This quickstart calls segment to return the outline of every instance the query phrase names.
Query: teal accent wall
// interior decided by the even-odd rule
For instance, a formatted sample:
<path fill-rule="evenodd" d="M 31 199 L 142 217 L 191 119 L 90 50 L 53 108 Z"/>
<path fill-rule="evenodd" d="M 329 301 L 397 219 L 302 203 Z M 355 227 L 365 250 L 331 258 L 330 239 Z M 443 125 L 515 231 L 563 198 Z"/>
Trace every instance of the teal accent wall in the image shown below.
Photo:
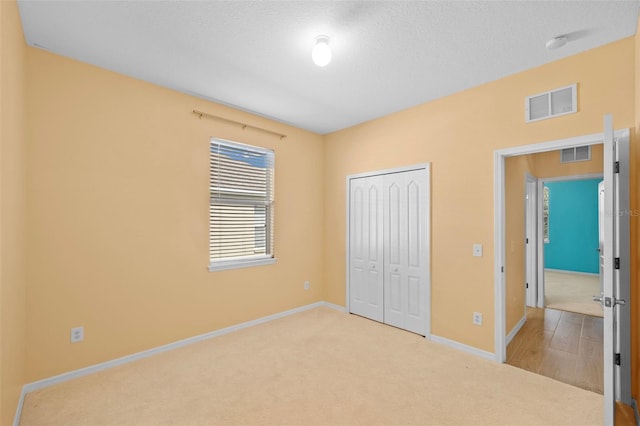
<path fill-rule="evenodd" d="M 598 246 L 598 184 L 603 179 L 582 180 L 551 182 L 545 184 L 549 189 L 549 242 L 544 244 L 544 268 L 590 273 L 599 273 L 599 256 L 596 250 Z"/>

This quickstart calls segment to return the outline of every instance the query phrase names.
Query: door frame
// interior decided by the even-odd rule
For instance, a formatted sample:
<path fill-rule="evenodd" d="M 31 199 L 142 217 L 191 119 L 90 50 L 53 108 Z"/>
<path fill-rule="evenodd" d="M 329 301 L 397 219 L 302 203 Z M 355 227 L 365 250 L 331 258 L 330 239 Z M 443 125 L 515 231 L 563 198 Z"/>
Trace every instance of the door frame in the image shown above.
<path fill-rule="evenodd" d="M 603 132 L 588 135 L 569 138 L 507 148 L 494 151 L 494 309 L 495 313 L 494 344 L 495 360 L 503 364 L 506 360 L 506 324 L 505 273 L 506 261 L 505 257 L 506 249 L 505 237 L 506 233 L 505 224 L 506 215 L 505 208 L 505 159 L 509 157 L 558 150 L 578 146 L 602 144 L 604 140 Z M 629 129 L 615 130 L 614 137 L 629 140 Z"/>
<path fill-rule="evenodd" d="M 543 188 L 545 183 L 592 179 L 604 179 L 604 173 L 591 173 L 578 175 L 543 178 L 538 178 L 538 192 L 540 195 L 538 198 L 538 208 L 537 212 L 538 216 L 538 241 L 542 242 L 538 247 L 538 257 L 537 272 L 538 276 L 537 299 L 537 308 L 544 308 L 545 292 L 544 262 L 545 258 L 544 252 L 545 246 L 542 223 L 543 217 L 543 201 L 542 197 Z"/>
<path fill-rule="evenodd" d="M 539 186 L 538 179 L 526 172 L 525 177 L 525 236 L 526 240 L 525 255 L 525 281 L 526 285 L 525 296 L 525 311 L 524 315 L 526 318 L 526 306 L 534 306 L 537 304 L 538 278 L 538 243 L 539 239 L 538 226 L 538 207 L 540 203 L 540 197 L 538 197 Z"/>
<path fill-rule="evenodd" d="M 350 181 L 354 179 L 397 173 L 407 172 L 419 170 L 426 170 L 426 185 L 427 191 L 426 228 L 427 237 L 426 252 L 422 254 L 427 270 L 427 274 L 425 278 L 426 290 L 426 306 L 428 310 L 426 321 L 425 338 L 431 339 L 431 266 L 430 262 L 431 258 L 430 254 L 431 248 L 431 219 L 430 215 L 431 209 L 430 205 L 431 201 L 431 163 L 420 163 L 414 165 L 371 171 L 348 175 L 346 177 L 346 234 L 345 238 L 346 244 L 346 250 L 345 254 L 346 262 L 346 290 L 345 311 L 350 314 L 350 252 L 350 207 L 351 203 L 350 194 Z"/>

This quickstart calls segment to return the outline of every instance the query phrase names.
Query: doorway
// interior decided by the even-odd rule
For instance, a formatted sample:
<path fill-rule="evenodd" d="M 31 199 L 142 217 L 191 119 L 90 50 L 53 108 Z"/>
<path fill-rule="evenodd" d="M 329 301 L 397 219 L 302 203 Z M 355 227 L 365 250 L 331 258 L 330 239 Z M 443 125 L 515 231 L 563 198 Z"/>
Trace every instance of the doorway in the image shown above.
<path fill-rule="evenodd" d="M 629 308 L 624 306 L 622 298 L 628 291 L 628 265 L 629 261 L 628 248 L 628 220 L 625 226 L 623 214 L 629 210 L 622 202 L 628 202 L 628 147 L 629 129 L 613 132 L 611 116 L 605 116 L 605 133 L 603 133 L 495 151 L 494 185 L 495 201 L 494 229 L 495 251 L 494 262 L 495 292 L 495 349 L 496 359 L 500 362 L 504 362 L 506 358 L 507 329 L 506 300 L 506 274 L 508 270 L 507 253 L 511 245 L 507 246 L 505 238 L 506 231 L 505 186 L 505 160 L 510 157 L 551 151 L 579 146 L 589 146 L 604 142 L 604 165 L 606 210 L 605 221 L 605 247 L 608 252 L 605 257 L 604 295 L 601 300 L 605 308 L 603 340 L 604 344 L 604 381 L 605 423 L 612 424 L 614 416 L 614 401 L 618 400 L 630 404 L 630 362 L 616 363 L 620 359 L 630 360 L 628 348 L 630 339 L 629 330 Z M 524 319 L 516 327 L 520 327 L 525 323 Z"/>
<path fill-rule="evenodd" d="M 538 272 L 537 291 L 538 297 L 536 306 L 540 308 L 548 308 L 601 317 L 603 313 L 601 306 L 593 302 L 592 297 L 600 294 L 599 243 L 600 225 L 602 213 L 599 209 L 599 187 L 603 178 L 602 172 L 596 173 L 580 174 L 538 179 L 538 189 L 542 196 L 538 198 L 539 207 L 536 212 L 541 216 L 537 222 L 542 224 L 538 237 L 541 242 L 537 267 Z M 602 145 L 594 145 L 593 148 L 602 149 Z M 599 160 L 601 169 L 600 153 Z"/>
<path fill-rule="evenodd" d="M 515 181 L 524 168 L 524 191 L 516 181 L 506 184 L 507 224 L 507 241 L 517 240 L 518 234 L 523 236 L 524 247 L 507 254 L 506 267 L 511 273 L 507 275 L 507 331 L 513 328 L 513 310 L 508 307 L 514 302 L 513 268 L 518 269 L 517 256 L 525 256 L 526 288 L 526 310 L 523 319 L 524 324 L 508 340 L 506 363 L 547 377 L 603 394 L 603 368 L 602 309 L 598 303 L 593 302 L 592 297 L 600 294 L 597 272 L 598 268 L 598 183 L 602 181 L 603 148 L 602 144 L 581 148 L 590 154 L 579 162 L 567 161 L 563 154 L 565 150 L 511 157 L 506 160 L 507 178 Z M 519 212 L 514 209 L 524 192 L 524 230 L 517 230 Z M 538 257 L 538 242 L 542 250 Z"/>

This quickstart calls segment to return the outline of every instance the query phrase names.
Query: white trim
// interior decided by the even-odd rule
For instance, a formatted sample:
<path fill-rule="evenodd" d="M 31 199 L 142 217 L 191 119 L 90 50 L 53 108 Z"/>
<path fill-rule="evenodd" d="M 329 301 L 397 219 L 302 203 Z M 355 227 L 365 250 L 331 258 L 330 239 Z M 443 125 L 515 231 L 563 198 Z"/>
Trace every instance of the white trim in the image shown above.
<path fill-rule="evenodd" d="M 496 361 L 496 357 L 493 353 L 476 348 L 459 342 L 435 335 L 431 334 L 429 339 L 430 341 L 444 345 L 482 358 L 493 361 Z"/>
<path fill-rule="evenodd" d="M 342 307 L 323 301 L 314 303 L 256 319 L 174 342 L 108 361 L 82 368 L 23 385 L 14 420 L 14 426 L 18 426 L 23 406 L 25 395 L 28 393 L 108 369 L 117 366 L 148 357 L 164 352 L 216 337 L 298 313 L 319 307 L 327 307 L 341 311 L 345 311 Z"/>
<path fill-rule="evenodd" d="M 525 235 L 527 239 L 525 251 L 525 299 L 524 316 L 526 316 L 526 310 L 527 306 L 537 306 L 538 274 L 538 260 L 537 262 L 538 248 L 537 212 L 538 206 L 538 179 L 529 173 L 525 173 L 525 192 L 526 196 L 525 203 Z"/>
<path fill-rule="evenodd" d="M 276 258 L 271 257 L 268 258 L 249 260 L 219 261 L 210 263 L 208 268 L 209 272 L 213 272 L 218 271 L 244 268 L 258 266 L 273 264 L 277 262 Z"/>
<path fill-rule="evenodd" d="M 547 177 L 540 178 L 538 179 L 544 183 L 551 182 L 573 181 L 576 180 L 602 179 L 603 179 L 603 173 L 592 173 L 588 174 L 574 175 L 569 176 Z"/>
<path fill-rule="evenodd" d="M 504 183 L 505 177 L 505 156 L 501 155 L 499 151 L 495 151 L 494 156 L 494 282 L 494 315 L 495 319 L 494 344 L 495 358 L 497 362 L 502 363 L 506 361 L 506 345 L 504 341 L 506 332 L 505 328 L 506 318 L 504 306 L 506 305 L 505 296 L 505 259 L 504 244 L 498 243 L 504 240 L 505 231 L 505 187 Z"/>
<path fill-rule="evenodd" d="M 342 312 L 347 312 L 345 307 L 343 306 L 342 306 L 328 302 L 323 302 L 325 307 L 326 307 Z"/>
<path fill-rule="evenodd" d="M 13 425 L 14 426 L 19 426 L 20 421 L 24 403 L 24 401 L 27 391 L 26 393 L 25 389 L 23 385 L 19 399 L 18 404 L 14 418 Z"/>
<path fill-rule="evenodd" d="M 373 171 L 364 172 L 350 175 L 347 176 L 347 182 L 351 179 L 369 177 L 388 174 L 399 173 L 407 172 L 416 170 L 429 169 L 431 163 L 427 162 L 428 163 L 422 163 L 401 167 L 385 169 Z"/>
<path fill-rule="evenodd" d="M 633 409 L 634 413 L 635 421 L 636 425 L 640 425 L 640 413 L 638 409 L 638 405 L 636 399 L 632 399 L 632 403 L 631 405 Z"/>
<path fill-rule="evenodd" d="M 508 345 L 524 325 L 526 322 L 526 316 L 525 314 L 507 336 L 506 339 L 506 345 Z"/>
<path fill-rule="evenodd" d="M 345 210 L 346 212 L 345 229 L 346 227 L 345 244 L 346 267 L 345 274 L 345 312 L 350 313 L 350 287 L 349 283 L 350 277 L 350 190 L 350 182 L 351 180 L 349 176 L 347 176 L 346 181 L 346 206 Z"/>
<path fill-rule="evenodd" d="M 544 271 L 554 272 L 568 274 L 573 274 L 589 276 L 594 276 L 598 277 L 600 273 L 590 273 L 577 271 L 565 270 L 556 269 L 548 268 L 544 268 Z"/>
<path fill-rule="evenodd" d="M 538 184 L 537 193 L 538 197 L 537 204 L 538 241 L 539 243 L 537 247 L 537 297 L 536 306 L 539 308 L 544 308 L 545 293 L 544 290 L 545 286 L 544 271 L 544 248 L 545 244 L 549 243 L 549 239 L 544 237 L 544 223 L 543 219 L 544 213 L 544 184 L 542 180 L 538 178 Z"/>
<path fill-rule="evenodd" d="M 507 157 L 553 151 L 568 147 L 579 145 L 594 145 L 603 143 L 603 133 L 594 133 L 594 134 L 549 141 L 533 144 L 518 146 L 501 149 L 494 151 L 495 154 L 503 157 Z M 615 132 L 615 138 L 629 138 L 629 129 L 623 129 Z"/>
<path fill-rule="evenodd" d="M 513 147 L 501 149 L 494 151 L 494 287 L 495 321 L 495 357 L 498 362 L 504 362 L 506 358 L 505 329 L 505 309 L 506 305 L 504 276 L 502 269 L 505 265 L 504 257 L 505 243 L 504 203 L 505 158 L 514 156 L 544 152 L 557 150 L 568 147 L 580 145 L 593 145 L 603 143 L 604 133 L 596 133 L 588 135 Z M 614 132 L 615 138 L 629 138 L 629 129 L 623 129 Z"/>

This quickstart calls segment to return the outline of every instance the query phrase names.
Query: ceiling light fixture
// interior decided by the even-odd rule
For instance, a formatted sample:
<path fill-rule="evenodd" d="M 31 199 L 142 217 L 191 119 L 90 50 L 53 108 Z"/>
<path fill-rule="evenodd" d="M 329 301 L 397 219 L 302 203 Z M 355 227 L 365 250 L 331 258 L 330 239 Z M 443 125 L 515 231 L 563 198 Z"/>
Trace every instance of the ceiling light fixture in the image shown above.
<path fill-rule="evenodd" d="M 546 43 L 546 48 L 549 50 L 554 50 L 559 48 L 563 46 L 567 43 L 568 39 L 569 38 L 565 35 L 561 35 L 554 38 L 550 40 Z"/>
<path fill-rule="evenodd" d="M 331 61 L 332 55 L 331 51 L 329 47 L 329 37 L 324 35 L 316 36 L 316 43 L 312 51 L 312 59 L 314 63 L 318 66 L 323 67 L 327 65 Z"/>

